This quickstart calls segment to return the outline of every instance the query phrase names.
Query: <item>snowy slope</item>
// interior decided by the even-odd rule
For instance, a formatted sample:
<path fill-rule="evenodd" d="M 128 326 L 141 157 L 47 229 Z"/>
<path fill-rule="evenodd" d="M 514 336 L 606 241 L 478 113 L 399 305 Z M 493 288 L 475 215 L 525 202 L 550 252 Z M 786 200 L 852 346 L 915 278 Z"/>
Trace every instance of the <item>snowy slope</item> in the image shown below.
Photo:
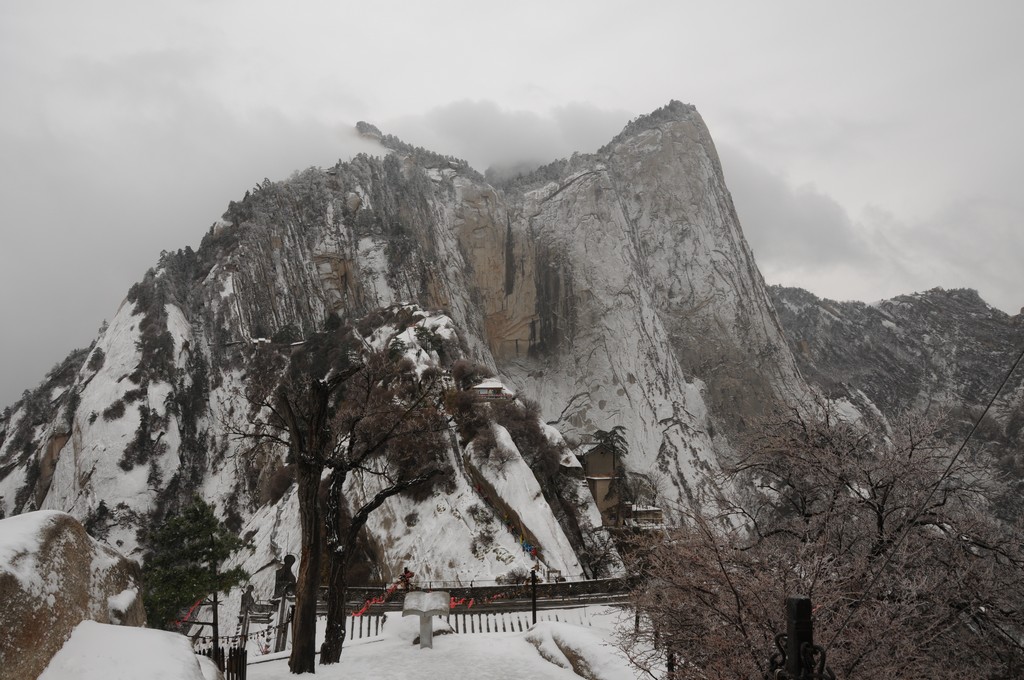
<path fill-rule="evenodd" d="M 418 582 L 445 581 L 466 583 L 495 580 L 512 572 L 524 573 L 539 563 L 542 575 L 552 568 L 571 578 L 585 575 L 575 549 L 544 499 L 537 477 L 505 432 L 503 440 L 511 462 L 499 475 L 485 474 L 494 481 L 499 495 L 494 498 L 480 489 L 467 469 L 473 446 L 462 452 L 456 433 L 452 431 L 445 455 L 454 474 L 451 487 L 421 502 L 404 495 L 392 497 L 370 516 L 366 533 L 376 558 L 373 570 L 375 582 L 392 582 L 406 566 L 416 573 Z M 241 566 L 252 575 L 248 583 L 254 585 L 257 598 L 268 598 L 273 591 L 274 574 L 286 554 L 300 555 L 301 536 L 298 529 L 298 505 L 293 484 L 276 503 L 263 504 L 240 528 L 240 532 L 250 543 L 224 566 Z M 404 343 L 404 353 L 419 374 L 438 363 L 437 351 L 423 346 L 415 328 L 429 328 L 439 336 L 454 339 L 455 332 L 448 316 L 424 313 L 413 307 L 402 307 L 416 323 L 405 328 L 386 322 L 364 336 L 369 348 L 387 347 L 397 339 Z M 507 530 L 491 505 L 497 501 L 513 508 L 541 547 L 539 557 L 523 549 L 519 536 Z M 351 512 L 382 488 L 379 477 L 354 471 L 347 480 L 345 494 Z M 228 492 L 233 479 L 230 458 L 209 477 L 203 493 L 214 499 Z M 591 533 L 599 531 L 599 514 L 589 494 L 581 494 L 579 525 Z M 234 621 L 240 601 L 241 587 L 223 595 L 221 614 L 224 621 Z M 560 446 L 565 446 L 556 430 L 545 427 L 546 438 Z M 567 453 L 562 458 L 579 468 L 575 458 Z M 582 484 L 573 478 L 567 484 Z M 276 452 L 283 459 L 285 451 Z"/>

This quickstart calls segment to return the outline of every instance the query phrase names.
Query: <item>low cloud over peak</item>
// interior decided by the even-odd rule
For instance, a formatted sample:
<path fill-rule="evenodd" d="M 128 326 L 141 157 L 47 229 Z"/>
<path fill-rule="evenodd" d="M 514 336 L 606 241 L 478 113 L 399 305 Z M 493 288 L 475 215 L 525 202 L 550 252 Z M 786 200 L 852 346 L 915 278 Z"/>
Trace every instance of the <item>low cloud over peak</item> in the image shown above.
<path fill-rule="evenodd" d="M 608 141 L 623 128 L 631 116 L 627 111 L 603 109 L 586 103 L 573 103 L 551 109 L 545 113 L 504 108 L 491 101 L 466 99 L 441 106 L 420 115 L 403 116 L 381 123 L 382 131 L 393 134 L 412 144 L 465 159 L 478 170 L 518 168 L 532 168 L 576 152 L 592 152 Z"/>

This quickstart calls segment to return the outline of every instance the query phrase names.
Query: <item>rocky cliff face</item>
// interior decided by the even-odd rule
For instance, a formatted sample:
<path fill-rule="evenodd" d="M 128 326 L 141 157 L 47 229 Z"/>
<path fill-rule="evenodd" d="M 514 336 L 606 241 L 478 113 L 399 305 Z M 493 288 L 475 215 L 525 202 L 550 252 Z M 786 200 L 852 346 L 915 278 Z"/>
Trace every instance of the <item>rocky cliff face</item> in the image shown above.
<path fill-rule="evenodd" d="M 406 337 L 429 361 L 445 363 L 410 330 L 429 316 L 450 329 L 459 354 L 490 366 L 524 397 L 536 400 L 555 446 L 564 447 L 559 432 L 577 439 L 622 424 L 629 444 L 626 467 L 662 479 L 669 502 L 697 494 L 728 439 L 774 403 L 802 403 L 809 395 L 783 335 L 735 215 L 710 136 L 694 108 L 675 102 L 634 122 L 596 155 L 577 155 L 495 188 L 462 162 L 383 138 L 392 149 L 381 158 L 362 156 L 325 170 L 308 169 L 283 182 L 265 181 L 229 207 L 223 222 L 214 225 L 199 247 L 166 254 L 135 288 L 91 348 L 74 353 L 6 414 L 0 426 L 0 510 L 9 515 L 37 507 L 66 509 L 129 552 L 137 548 L 136 528 L 174 508 L 195 491 L 214 501 L 233 525 L 263 547 L 249 570 L 264 568 L 296 545 L 291 496 L 267 493 L 285 452 L 267 449 L 252 457 L 227 433 L 244 427 L 250 347 L 264 341 L 285 345 L 321 328 L 328 313 L 383 329 L 381 337 Z M 475 442 L 454 441 L 450 453 L 458 488 L 445 497 L 383 511 L 371 532 L 382 565 L 420 561 L 419 573 L 436 578 L 471 577 L 475 570 L 493 574 L 525 562 L 516 544 L 499 544 L 483 558 L 471 545 L 483 530 L 470 507 L 488 504 L 465 468 Z M 548 543 L 552 565 L 571 572 L 579 569 L 594 511 L 570 457 L 565 457 L 559 484 L 536 480 L 549 509 L 530 513 L 516 507 L 531 500 L 502 498 L 492 505 L 517 509 L 531 536 Z M 407 518 L 434 519 L 449 538 L 444 557 L 431 556 Z M 396 322 L 395 304 L 435 311 L 405 325 Z M 514 440 L 520 473 L 530 468 L 533 452 Z M 508 489 L 494 470 L 491 489 Z"/>
<path fill-rule="evenodd" d="M 863 414 L 879 414 L 890 420 L 906 413 L 928 414 L 947 423 L 961 440 L 980 415 L 1024 347 L 1024 315 L 1010 316 L 984 302 L 975 291 L 935 289 L 871 304 L 820 299 L 802 289 L 773 287 L 769 290 L 791 347 L 804 376 L 826 396 L 851 402 Z M 1017 367 L 975 436 L 977 444 L 984 445 L 1015 478 L 1024 479 L 1024 367 Z"/>
<path fill-rule="evenodd" d="M 630 465 L 665 476 L 682 495 L 691 493 L 703 467 L 714 464 L 715 434 L 731 435 L 778 403 L 803 401 L 808 393 L 789 352 L 742 233 L 708 132 L 695 109 L 676 103 L 634 123 L 595 156 L 575 157 L 555 170 L 557 179 L 521 182 L 512 202 L 508 233 L 513 271 L 505 271 L 506 295 L 490 313 L 502 315 L 505 327 L 529 328 L 530 336 L 489 338 L 502 370 L 529 393 L 537 395 L 557 424 L 580 434 L 621 423 L 630 435 Z M 514 306 L 517 285 L 525 289 Z"/>
<path fill-rule="evenodd" d="M 38 512 L 0 521 L 0 667 L 4 678 L 37 678 L 78 624 L 85 620 L 142 627 L 146 620 L 141 601 L 138 565 L 89 537 L 81 524 L 67 514 L 56 512 Z"/>

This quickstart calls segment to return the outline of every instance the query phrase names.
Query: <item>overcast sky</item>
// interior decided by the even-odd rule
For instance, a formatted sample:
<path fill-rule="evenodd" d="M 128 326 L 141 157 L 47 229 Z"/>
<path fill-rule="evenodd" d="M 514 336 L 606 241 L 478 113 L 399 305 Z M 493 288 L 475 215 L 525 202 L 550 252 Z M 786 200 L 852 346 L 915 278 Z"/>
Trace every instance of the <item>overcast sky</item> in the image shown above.
<path fill-rule="evenodd" d="M 630 119 L 675 99 L 697 105 L 716 141 L 744 228 L 767 282 L 803 286 L 822 296 L 869 301 L 935 286 L 976 288 L 989 303 L 1014 314 L 1024 305 L 1024 87 L 1023 2 L 636 2 L 392 2 L 181 0 L 159 3 L 130 0 L 2 0 L 0 18 L 0 405 L 11 403 L 72 348 L 86 345 L 161 251 L 193 246 L 229 203 L 265 177 L 279 179 L 310 165 L 325 166 L 362 149 L 350 127 L 363 119 L 416 144 L 467 158 L 481 171 L 494 164 L 541 163 L 577 151 L 594 151 Z"/>

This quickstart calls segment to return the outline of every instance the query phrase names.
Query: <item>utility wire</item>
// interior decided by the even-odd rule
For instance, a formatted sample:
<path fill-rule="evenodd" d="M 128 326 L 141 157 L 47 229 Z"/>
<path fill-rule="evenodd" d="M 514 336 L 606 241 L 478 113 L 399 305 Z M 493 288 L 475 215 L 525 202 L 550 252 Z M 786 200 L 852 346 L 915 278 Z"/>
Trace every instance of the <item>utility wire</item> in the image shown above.
<path fill-rule="evenodd" d="M 887 555 L 881 567 L 872 578 L 864 592 L 865 597 L 873 589 L 888 566 L 897 550 L 909 533 L 909 528 L 923 513 L 928 504 L 943 482 L 948 478 L 960 456 L 995 402 L 1008 381 L 1024 357 L 1024 348 L 1016 359 L 983 411 L 962 443 L 947 465 L 941 476 L 935 483 L 915 513 L 913 521 L 909 523 L 908 529 L 901 534 Z M 827 652 L 852 619 L 854 613 L 852 609 L 843 622 L 831 638 L 825 648 Z"/>

